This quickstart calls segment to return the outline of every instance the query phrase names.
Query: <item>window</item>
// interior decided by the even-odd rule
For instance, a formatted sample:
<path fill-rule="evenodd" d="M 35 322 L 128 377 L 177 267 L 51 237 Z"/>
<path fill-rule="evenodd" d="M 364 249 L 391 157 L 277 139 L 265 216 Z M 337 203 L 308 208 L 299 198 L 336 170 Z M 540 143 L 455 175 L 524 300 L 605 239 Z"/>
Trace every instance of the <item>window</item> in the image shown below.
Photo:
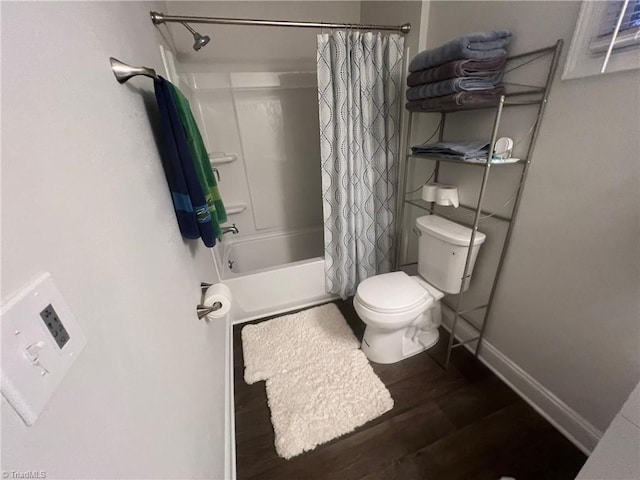
<path fill-rule="evenodd" d="M 583 1 L 566 62 L 562 78 L 568 79 L 618 71 L 636 69 L 640 68 L 640 0 L 603 1 L 601 2 Z"/>

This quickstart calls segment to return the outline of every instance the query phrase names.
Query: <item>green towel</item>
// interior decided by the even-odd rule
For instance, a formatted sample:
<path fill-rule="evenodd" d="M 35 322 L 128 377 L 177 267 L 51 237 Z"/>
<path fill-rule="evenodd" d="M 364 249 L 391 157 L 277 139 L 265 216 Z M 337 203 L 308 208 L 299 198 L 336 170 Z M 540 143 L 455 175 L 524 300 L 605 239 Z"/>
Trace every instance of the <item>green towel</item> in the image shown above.
<path fill-rule="evenodd" d="M 214 228 L 217 239 L 222 239 L 222 231 L 220 225 L 227 221 L 227 215 L 210 162 L 209 156 L 198 127 L 190 107 L 189 101 L 175 85 L 169 84 L 171 87 L 171 92 L 177 107 L 179 116 L 187 137 L 189 148 L 195 161 L 195 167 L 201 184 L 206 197 Z"/>

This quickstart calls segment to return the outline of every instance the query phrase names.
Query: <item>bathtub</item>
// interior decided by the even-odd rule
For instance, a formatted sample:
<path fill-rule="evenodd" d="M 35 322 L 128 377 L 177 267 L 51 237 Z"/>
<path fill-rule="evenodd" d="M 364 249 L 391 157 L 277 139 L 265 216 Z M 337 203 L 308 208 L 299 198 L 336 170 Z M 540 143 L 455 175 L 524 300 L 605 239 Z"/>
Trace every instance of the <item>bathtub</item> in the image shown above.
<path fill-rule="evenodd" d="M 222 243 L 223 249 L 221 271 L 223 280 L 261 271 L 313 258 L 322 257 L 324 253 L 322 226 L 304 229 L 256 234 L 243 238 L 225 238 Z"/>
<path fill-rule="evenodd" d="M 224 239 L 222 253 L 222 265 L 218 264 L 222 281 L 232 292 L 231 322 L 236 324 L 330 301 L 339 297 L 325 293 L 323 246 L 323 240 L 321 229 L 314 228 L 301 231 L 272 233 L 236 239 Z"/>

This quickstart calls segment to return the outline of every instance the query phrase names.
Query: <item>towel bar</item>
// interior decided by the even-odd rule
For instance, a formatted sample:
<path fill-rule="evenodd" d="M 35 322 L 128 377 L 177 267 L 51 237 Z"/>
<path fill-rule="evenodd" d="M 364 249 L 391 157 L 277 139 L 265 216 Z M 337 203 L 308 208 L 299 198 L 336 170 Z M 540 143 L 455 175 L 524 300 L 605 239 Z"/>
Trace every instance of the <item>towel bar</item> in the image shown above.
<path fill-rule="evenodd" d="M 128 81 L 132 77 L 140 75 L 146 76 L 154 79 L 158 79 L 158 76 L 154 69 L 147 67 L 138 67 L 132 66 L 120 61 L 114 57 L 110 57 L 111 68 L 118 82 L 122 84 Z"/>

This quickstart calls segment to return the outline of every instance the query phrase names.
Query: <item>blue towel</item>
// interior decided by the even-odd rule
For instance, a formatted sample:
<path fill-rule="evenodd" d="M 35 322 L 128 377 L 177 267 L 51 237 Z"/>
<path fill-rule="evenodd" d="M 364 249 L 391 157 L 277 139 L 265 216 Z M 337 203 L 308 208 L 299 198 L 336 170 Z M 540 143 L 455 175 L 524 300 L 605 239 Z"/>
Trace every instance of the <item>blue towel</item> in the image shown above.
<path fill-rule="evenodd" d="M 449 42 L 437 48 L 423 51 L 414 57 L 410 63 L 409 70 L 414 72 L 446 63 L 452 61 L 462 59 L 485 59 L 505 56 L 507 51 L 503 48 L 510 42 L 511 33 L 507 31 L 494 31 L 486 33 L 476 33 L 463 36 Z"/>
<path fill-rule="evenodd" d="M 412 87 L 430 83 L 434 83 L 452 78 L 465 77 L 487 77 L 503 71 L 506 61 L 505 56 L 479 60 L 473 59 L 467 59 L 457 60 L 427 69 L 418 71 L 411 74 L 407 77 L 407 86 Z"/>
<path fill-rule="evenodd" d="M 454 159 L 465 160 L 482 158 L 487 159 L 488 151 L 490 144 L 482 139 L 481 141 L 460 141 L 440 142 L 432 144 L 426 143 L 412 147 L 413 154 L 421 154 Z"/>
<path fill-rule="evenodd" d="M 177 109 L 169 89 L 169 82 L 161 77 L 154 81 L 155 93 L 160 115 L 165 145 L 163 164 L 165 172 L 172 195 L 173 202 L 180 230 L 183 237 L 192 239 L 201 238 L 207 247 L 213 247 L 216 243 L 208 205 L 200 183 L 188 145 L 184 130 L 180 122 Z"/>
<path fill-rule="evenodd" d="M 408 89 L 406 93 L 407 100 L 412 101 L 426 98 L 437 97 L 465 91 L 489 90 L 494 88 L 500 83 L 502 76 L 502 72 L 496 72 L 490 76 L 482 77 L 460 77 L 414 87 Z"/>

